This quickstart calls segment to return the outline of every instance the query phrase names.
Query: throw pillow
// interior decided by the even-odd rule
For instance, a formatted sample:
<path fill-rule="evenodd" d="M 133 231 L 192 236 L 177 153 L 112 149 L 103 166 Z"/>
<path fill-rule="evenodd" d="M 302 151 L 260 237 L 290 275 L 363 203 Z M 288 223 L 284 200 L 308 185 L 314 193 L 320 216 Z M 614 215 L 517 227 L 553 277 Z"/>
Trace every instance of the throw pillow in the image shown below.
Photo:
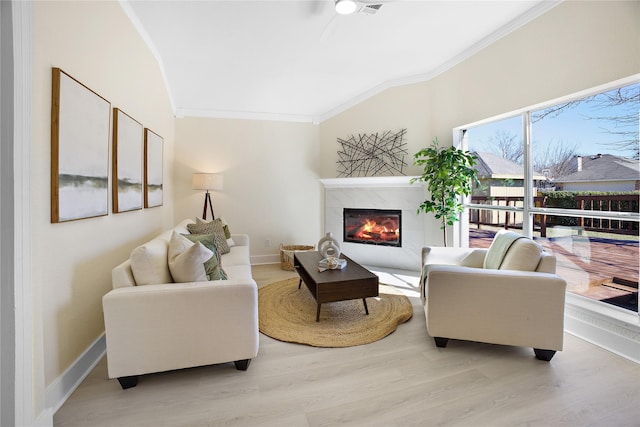
<path fill-rule="evenodd" d="M 230 230 L 228 224 L 224 218 L 222 217 L 219 218 L 223 225 L 223 229 L 228 246 L 231 247 L 235 246 L 235 243 L 231 236 Z M 196 220 L 196 224 L 207 224 L 210 222 L 197 217 Z"/>
<path fill-rule="evenodd" d="M 137 285 L 170 283 L 172 279 L 167 263 L 168 255 L 167 257 L 168 243 L 165 239 L 156 238 L 140 246 L 136 247 L 130 254 L 131 269 Z"/>
<path fill-rule="evenodd" d="M 205 262 L 205 270 L 209 280 L 227 280 L 226 272 L 222 269 L 221 258 L 216 246 L 214 234 L 203 235 L 185 234 L 181 235 L 192 242 L 199 242 L 208 249 L 212 251 L 213 255 L 210 259 Z"/>
<path fill-rule="evenodd" d="M 221 256 L 230 252 L 230 248 L 227 243 L 226 238 L 224 232 L 222 223 L 220 219 L 217 219 L 209 222 L 204 222 L 193 224 L 188 224 L 187 227 L 188 231 L 192 234 L 215 234 L 215 240 L 216 246 Z"/>
<path fill-rule="evenodd" d="M 231 237 L 231 234 L 229 228 L 228 223 L 224 217 L 220 217 L 220 219 L 223 225 L 223 229 L 225 233 L 225 237 L 228 239 L 232 238 Z"/>
<path fill-rule="evenodd" d="M 484 260 L 483 268 L 488 269 L 499 269 L 507 252 L 513 243 L 517 240 L 524 237 L 521 235 L 512 231 L 501 230 L 496 233 L 487 253 Z"/>
<path fill-rule="evenodd" d="M 208 280 L 205 268 L 205 262 L 211 258 L 215 258 L 213 252 L 205 247 L 199 242 L 194 243 L 173 231 L 169 244 L 168 253 L 168 263 L 171 274 L 175 282 L 181 283 L 184 282 L 195 282 Z"/>
<path fill-rule="evenodd" d="M 502 263 L 499 268 L 502 270 L 535 271 L 539 263 L 541 254 L 543 250 L 542 247 L 532 240 L 527 238 L 523 238 L 517 240 L 512 244 L 504 258 Z"/>

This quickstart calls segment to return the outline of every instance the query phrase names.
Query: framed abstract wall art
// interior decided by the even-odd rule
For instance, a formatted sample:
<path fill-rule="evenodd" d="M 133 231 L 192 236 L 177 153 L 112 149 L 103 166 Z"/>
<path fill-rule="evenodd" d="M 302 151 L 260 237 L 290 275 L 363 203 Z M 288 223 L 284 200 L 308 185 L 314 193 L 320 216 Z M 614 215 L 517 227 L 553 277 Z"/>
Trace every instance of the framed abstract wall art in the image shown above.
<path fill-rule="evenodd" d="M 144 207 L 149 208 L 163 205 L 163 138 L 153 132 L 149 129 L 145 127 L 144 142 Z"/>
<path fill-rule="evenodd" d="M 117 213 L 142 209 L 143 203 L 143 157 L 144 129 L 142 125 L 118 108 L 113 108 L 112 173 L 113 177 L 112 192 L 112 200 L 113 212 Z"/>
<path fill-rule="evenodd" d="M 405 137 L 407 130 L 403 129 L 397 132 L 388 131 L 366 134 L 350 135 L 347 139 L 338 138 L 337 142 L 341 145 L 338 154 L 337 168 L 338 177 L 394 176 L 399 175 L 404 175 L 403 169 L 407 164 L 404 159 L 408 152 Z"/>
<path fill-rule="evenodd" d="M 52 72 L 51 166 L 51 222 L 56 223 L 107 215 L 108 211 L 109 136 L 111 103 L 60 69 L 53 67 Z"/>

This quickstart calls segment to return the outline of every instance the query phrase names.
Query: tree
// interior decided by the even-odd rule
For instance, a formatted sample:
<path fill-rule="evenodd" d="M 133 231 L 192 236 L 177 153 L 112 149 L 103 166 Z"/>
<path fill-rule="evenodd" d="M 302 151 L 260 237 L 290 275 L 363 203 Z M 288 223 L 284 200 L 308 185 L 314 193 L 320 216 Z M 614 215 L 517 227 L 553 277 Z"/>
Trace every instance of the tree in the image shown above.
<path fill-rule="evenodd" d="M 524 144 L 517 134 L 512 133 L 498 128 L 488 142 L 488 146 L 491 152 L 496 155 L 519 164 L 522 164 L 524 155 Z"/>
<path fill-rule="evenodd" d="M 422 202 L 418 208 L 417 212 L 434 213 L 436 219 L 440 219 L 442 223 L 444 246 L 447 246 L 447 240 L 446 225 L 452 225 L 459 220 L 459 215 L 465 209 L 459 197 L 463 195 L 467 196 L 471 194 L 473 184 L 478 184 L 477 173 L 474 167 L 477 157 L 469 151 L 458 150 L 456 147 L 440 148 L 438 138 L 435 138 L 431 147 L 425 148 L 414 155 L 414 165 L 424 167 L 422 176 L 410 179 L 411 184 L 418 181 L 427 183 L 427 189 L 430 194 L 430 198 Z"/>
<path fill-rule="evenodd" d="M 535 171 L 540 172 L 549 171 L 548 178 L 553 179 L 575 172 L 573 169 L 573 159 L 577 154 L 578 147 L 577 143 L 569 144 L 560 141 L 557 143 L 551 143 L 545 150 L 538 150 L 534 155 L 534 161 L 533 166 Z"/>
<path fill-rule="evenodd" d="M 590 120 L 597 120 L 606 124 L 602 128 L 604 132 L 617 136 L 619 140 L 601 144 L 622 151 L 626 151 L 635 159 L 640 159 L 639 111 L 640 107 L 640 83 L 627 86 L 595 95 L 561 104 L 535 112 L 532 116 L 533 124 L 547 117 L 557 117 L 565 111 L 583 104 L 590 104 L 594 113 L 601 110 L 604 114 L 592 114 L 584 116 Z M 614 108 L 617 113 L 614 115 L 610 110 Z"/>
<path fill-rule="evenodd" d="M 605 121 L 613 124 L 613 127 L 607 127 L 603 128 L 605 131 L 618 137 L 618 141 L 604 144 L 619 150 L 629 152 L 634 159 L 640 159 L 640 135 L 639 130 L 640 112 L 640 84 L 636 84 L 600 94 L 595 96 L 594 99 L 599 109 L 605 110 L 612 107 L 622 106 L 622 113 L 615 116 L 606 115 L 600 116 L 592 116 L 588 119 Z"/>

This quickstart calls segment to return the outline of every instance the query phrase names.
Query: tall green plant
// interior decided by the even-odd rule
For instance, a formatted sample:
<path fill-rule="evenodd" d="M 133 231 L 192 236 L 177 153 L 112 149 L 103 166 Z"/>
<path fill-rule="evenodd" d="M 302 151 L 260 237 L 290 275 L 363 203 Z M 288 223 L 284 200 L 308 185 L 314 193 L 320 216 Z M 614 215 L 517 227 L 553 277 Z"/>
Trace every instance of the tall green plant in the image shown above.
<path fill-rule="evenodd" d="M 442 223 L 444 246 L 447 246 L 447 238 L 446 225 L 452 225 L 459 220 L 459 215 L 465 209 L 459 196 L 471 194 L 473 184 L 479 184 L 477 177 L 477 172 L 473 167 L 476 163 L 477 157 L 469 151 L 458 150 L 454 147 L 440 148 L 437 136 L 430 147 L 422 149 L 414 155 L 414 165 L 423 167 L 423 175 L 411 179 L 412 184 L 417 181 L 425 182 L 431 198 L 423 201 L 416 212 L 434 213 L 436 219 L 440 219 Z"/>

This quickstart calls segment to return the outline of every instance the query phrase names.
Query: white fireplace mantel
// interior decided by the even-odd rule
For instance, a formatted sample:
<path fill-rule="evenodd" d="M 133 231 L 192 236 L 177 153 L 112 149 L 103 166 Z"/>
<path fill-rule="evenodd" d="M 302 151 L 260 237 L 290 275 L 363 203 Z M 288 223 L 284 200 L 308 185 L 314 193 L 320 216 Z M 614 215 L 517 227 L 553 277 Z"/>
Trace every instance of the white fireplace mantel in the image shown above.
<path fill-rule="evenodd" d="M 409 176 L 385 176 L 381 177 L 354 177 L 336 178 L 320 179 L 319 181 L 323 184 L 325 188 L 350 188 L 373 187 L 383 188 L 388 187 L 408 187 L 412 186 L 409 180 L 419 177 Z M 420 184 L 414 184 L 417 188 Z"/>

